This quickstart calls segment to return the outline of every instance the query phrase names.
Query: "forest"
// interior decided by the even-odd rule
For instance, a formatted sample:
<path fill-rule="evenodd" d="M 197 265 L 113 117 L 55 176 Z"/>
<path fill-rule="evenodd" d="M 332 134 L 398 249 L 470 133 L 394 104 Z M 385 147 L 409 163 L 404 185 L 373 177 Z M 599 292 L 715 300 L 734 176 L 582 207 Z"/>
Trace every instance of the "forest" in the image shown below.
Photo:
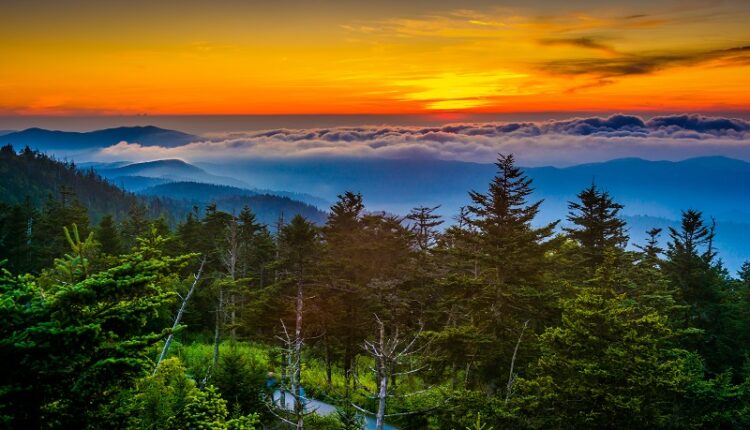
<path fill-rule="evenodd" d="M 495 177 L 484 190 L 468 190 L 470 203 L 453 219 L 440 218 L 435 207 L 419 206 L 403 216 L 367 210 L 357 190 L 342 192 L 322 224 L 294 215 L 263 225 L 248 206 L 234 215 L 210 204 L 172 223 L 145 207 L 143 200 L 127 197 L 128 206 L 90 208 L 87 187 L 71 185 L 45 198 L 31 186 L 18 186 L 0 210 L 0 426 L 15 429 L 362 429 L 366 419 L 371 428 L 474 430 L 531 429 L 750 429 L 750 261 L 737 273 L 728 272 L 714 246 L 715 224 L 709 215 L 685 207 L 679 228 L 649 230 L 647 242 L 632 244 L 616 197 L 592 183 L 570 201 L 566 219 L 542 226 L 536 220 L 542 201 L 535 199 L 533 183 L 510 155 L 499 155 Z M 81 174 L 81 181 L 101 181 L 94 173 Z M 38 175 L 52 175 L 53 166 Z"/>

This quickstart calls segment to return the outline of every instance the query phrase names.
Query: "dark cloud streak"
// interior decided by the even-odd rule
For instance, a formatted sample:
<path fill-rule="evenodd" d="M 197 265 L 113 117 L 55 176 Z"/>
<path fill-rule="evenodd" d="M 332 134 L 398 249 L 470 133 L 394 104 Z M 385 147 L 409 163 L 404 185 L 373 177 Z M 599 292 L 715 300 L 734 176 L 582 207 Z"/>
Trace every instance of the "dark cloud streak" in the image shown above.
<path fill-rule="evenodd" d="M 655 54 L 622 54 L 614 58 L 582 58 L 566 60 L 558 60 L 542 63 L 539 68 L 546 71 L 561 75 L 589 75 L 601 78 L 612 78 L 633 75 L 641 75 L 650 74 L 668 68 L 683 66 L 693 66 L 719 59 L 729 65 L 747 64 L 750 60 L 750 45 L 726 49 L 690 52 L 682 52 Z"/>

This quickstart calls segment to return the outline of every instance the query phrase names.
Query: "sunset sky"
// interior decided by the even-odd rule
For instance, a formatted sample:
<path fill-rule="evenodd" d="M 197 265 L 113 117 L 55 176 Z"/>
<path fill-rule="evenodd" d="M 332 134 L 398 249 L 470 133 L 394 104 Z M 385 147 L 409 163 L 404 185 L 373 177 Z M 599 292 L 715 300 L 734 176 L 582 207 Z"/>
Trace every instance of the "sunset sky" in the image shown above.
<path fill-rule="evenodd" d="M 594 1 L 400 1 L 340 2 L 329 0 L 221 1 L 194 6 L 182 1 L 72 2 L 4 0 L 0 6 L 0 115 L 53 115 L 316 114 L 464 112 L 695 111 L 750 111 L 750 1 L 659 0 L 618 2 Z"/>

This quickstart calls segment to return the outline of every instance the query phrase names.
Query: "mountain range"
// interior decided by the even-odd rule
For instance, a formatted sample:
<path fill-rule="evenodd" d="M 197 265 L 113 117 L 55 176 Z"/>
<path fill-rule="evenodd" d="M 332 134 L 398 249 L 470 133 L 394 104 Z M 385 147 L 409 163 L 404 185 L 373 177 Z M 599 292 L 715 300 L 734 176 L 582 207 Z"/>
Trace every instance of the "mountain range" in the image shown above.
<path fill-rule="evenodd" d="M 727 267 L 735 271 L 750 255 L 750 201 L 747 189 L 750 182 L 750 163 L 725 157 L 703 157 L 674 162 L 628 158 L 561 168 L 555 167 L 538 167 L 524 168 L 525 173 L 533 180 L 534 193 L 531 198 L 544 200 L 536 223 L 542 223 L 562 219 L 564 226 L 568 202 L 574 200 L 578 192 L 593 183 L 610 192 L 614 199 L 625 206 L 622 214 L 630 226 L 631 244 L 644 242 L 645 231 L 653 227 L 677 227 L 682 211 L 690 208 L 702 211 L 708 219 L 713 218 L 717 221 L 716 245 Z M 404 214 L 417 205 L 434 206 L 441 205 L 439 212 L 449 220 L 456 215 L 461 207 L 469 203 L 468 190 L 485 191 L 496 170 L 495 165 L 430 159 L 412 160 L 370 159 L 326 159 L 249 160 L 230 162 L 220 165 L 198 163 L 207 171 L 217 170 L 259 187 L 273 186 L 293 191 L 306 191 L 330 200 L 345 190 L 361 192 L 369 209 Z M 662 245 L 668 239 L 665 231 Z"/>
<path fill-rule="evenodd" d="M 159 160 L 144 162 L 94 162 L 78 164 L 81 168 L 95 170 L 98 174 L 126 190 L 148 196 L 168 196 L 189 202 L 228 199 L 235 202 L 265 195 L 288 199 L 325 210 L 343 191 L 362 192 L 368 209 L 404 214 L 417 205 L 440 206 L 439 212 L 450 220 L 468 201 L 468 190 L 484 191 L 496 171 L 494 164 L 443 160 L 432 158 L 352 158 L 330 157 L 246 158 L 230 158 L 222 162 Z M 742 242 L 740 238 L 750 238 L 750 204 L 747 188 L 750 183 L 750 163 L 726 157 L 701 157 L 677 161 L 659 161 L 629 158 L 564 167 L 531 167 L 523 169 L 534 181 L 534 199 L 544 199 L 538 223 L 565 218 L 568 204 L 580 190 L 593 183 L 606 190 L 625 207 L 622 213 L 631 224 L 632 241 L 641 241 L 648 225 L 674 226 L 683 210 L 690 208 L 703 211 L 705 215 L 716 219 L 718 227 L 717 244 L 729 267 L 736 268 L 750 253 L 750 240 Z M 0 144 L 25 145 L 40 149 L 72 147 L 89 149 L 89 157 L 96 150 L 123 141 L 167 147 L 176 147 L 199 138 L 177 131 L 147 127 L 123 127 L 83 133 L 62 132 L 34 129 L 0 135 Z M 51 152 L 75 156 L 75 150 Z"/>

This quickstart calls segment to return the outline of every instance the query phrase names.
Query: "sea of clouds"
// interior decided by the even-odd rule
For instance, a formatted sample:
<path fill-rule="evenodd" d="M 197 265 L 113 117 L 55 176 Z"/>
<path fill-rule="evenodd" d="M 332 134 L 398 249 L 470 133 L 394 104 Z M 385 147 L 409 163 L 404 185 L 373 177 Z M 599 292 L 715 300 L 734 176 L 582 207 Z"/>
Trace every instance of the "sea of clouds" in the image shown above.
<path fill-rule="evenodd" d="M 494 161 L 498 153 L 514 153 L 524 165 L 565 165 L 627 157 L 676 160 L 698 156 L 722 155 L 750 161 L 750 122 L 745 120 L 697 115 L 669 115 L 646 119 L 629 115 L 615 115 L 605 118 L 596 117 L 540 122 L 470 123 L 449 124 L 436 127 L 375 126 L 272 130 L 208 135 L 197 141 L 173 148 L 140 145 L 136 142 L 122 142 L 99 150 L 95 157 L 100 160 L 124 160 L 137 161 L 170 158 L 178 158 L 190 161 L 238 161 L 246 159 L 308 158 L 333 157 L 430 158 L 484 163 Z"/>

